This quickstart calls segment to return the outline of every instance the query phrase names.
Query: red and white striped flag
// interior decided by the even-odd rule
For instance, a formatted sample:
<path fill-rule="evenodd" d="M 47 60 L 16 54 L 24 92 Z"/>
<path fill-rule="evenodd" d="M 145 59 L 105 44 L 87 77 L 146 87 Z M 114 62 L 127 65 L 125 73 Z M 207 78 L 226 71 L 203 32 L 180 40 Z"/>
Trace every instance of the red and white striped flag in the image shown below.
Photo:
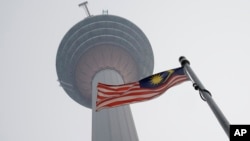
<path fill-rule="evenodd" d="M 145 78 L 137 82 L 127 83 L 129 84 L 115 85 L 110 85 L 99 83 L 98 82 L 97 89 L 98 89 L 96 105 L 96 111 L 98 111 L 105 108 L 110 108 L 120 106 L 137 102 L 140 102 L 152 99 L 159 96 L 171 87 L 181 83 L 190 79 L 188 77 L 184 72 L 184 69 L 181 67 L 174 69 L 158 73 L 151 76 Z"/>

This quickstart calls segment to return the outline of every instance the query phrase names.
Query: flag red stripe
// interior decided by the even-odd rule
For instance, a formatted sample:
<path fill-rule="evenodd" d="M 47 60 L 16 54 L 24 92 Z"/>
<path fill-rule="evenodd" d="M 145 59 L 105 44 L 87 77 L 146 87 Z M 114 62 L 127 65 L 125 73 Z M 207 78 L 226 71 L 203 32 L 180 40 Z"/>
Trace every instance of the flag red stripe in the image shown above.
<path fill-rule="evenodd" d="M 130 91 L 127 93 L 120 95 L 119 95 L 115 97 L 114 96 L 108 97 L 107 98 L 102 100 L 103 101 L 108 101 L 109 99 L 113 99 L 117 97 L 129 96 L 138 95 L 144 95 L 154 93 L 161 93 L 165 91 L 169 88 L 181 82 L 182 81 L 177 80 L 178 81 L 174 81 L 174 83 L 167 83 L 170 85 L 165 85 L 167 86 L 163 88 L 165 89 L 156 90 L 144 89 L 140 89 L 137 91 Z M 183 81 L 185 79 L 180 79 Z M 98 101 L 99 104 L 99 100 L 101 100 L 100 98 Z"/>
<path fill-rule="evenodd" d="M 139 83 L 138 82 L 134 82 L 132 83 L 121 85 L 108 85 L 100 83 L 99 82 L 97 88 L 100 89 L 102 89 L 108 91 L 123 91 L 129 89 L 129 88 L 137 85 L 138 87 Z"/>
<path fill-rule="evenodd" d="M 98 96 L 101 96 L 98 98 L 102 99 L 106 97 L 106 98 L 111 97 L 124 95 L 132 93 L 149 92 L 156 92 L 165 91 L 167 87 L 173 83 L 173 85 L 174 85 L 178 83 L 186 80 L 186 77 L 182 76 L 175 76 L 177 77 L 173 77 L 169 79 L 169 82 L 168 82 L 164 85 L 160 87 L 152 89 L 150 88 L 141 88 L 135 87 L 137 88 L 132 88 L 128 91 L 111 92 L 107 92 L 100 90 L 98 90 Z"/>
<path fill-rule="evenodd" d="M 170 77 L 167 82 L 163 86 L 156 88 L 152 89 L 148 88 L 136 88 L 131 91 L 132 89 L 130 91 L 126 91 L 123 93 L 119 93 L 115 95 L 115 94 L 110 96 L 109 94 L 106 95 L 101 92 L 103 91 L 98 91 L 97 110 L 99 110 L 106 107 L 113 107 L 131 103 L 145 101 L 159 96 L 160 95 L 169 88 L 182 82 L 188 80 L 186 76 L 184 75 L 175 75 L 171 77 Z M 103 96 L 98 96 L 100 95 L 105 95 Z"/>
<path fill-rule="evenodd" d="M 175 81 L 172 83 L 168 83 L 168 85 L 167 85 L 161 89 L 156 90 L 154 89 L 150 90 L 152 89 L 140 89 L 136 91 L 130 91 L 124 94 L 115 96 L 107 97 L 103 97 L 99 96 L 97 101 L 99 102 L 100 100 L 104 101 L 109 99 L 107 98 L 112 98 L 125 96 L 128 95 L 126 96 L 131 95 L 143 95 L 153 93 L 161 93 L 165 91 L 169 88 L 187 79 L 184 79 L 186 78 L 179 80 L 181 79 L 179 79 Z M 102 95 L 101 91 L 100 93 L 99 91 L 98 95 Z"/>
<path fill-rule="evenodd" d="M 161 95 L 159 94 L 151 94 L 150 96 L 141 98 L 137 96 L 138 97 L 125 97 L 127 98 L 120 101 L 118 100 L 120 99 L 116 99 L 114 102 L 106 103 L 105 105 L 105 103 L 102 105 L 97 105 L 97 106 L 96 110 L 100 110 L 104 108 L 109 108 L 123 105 L 130 104 L 138 102 L 146 101 L 157 97 Z"/>

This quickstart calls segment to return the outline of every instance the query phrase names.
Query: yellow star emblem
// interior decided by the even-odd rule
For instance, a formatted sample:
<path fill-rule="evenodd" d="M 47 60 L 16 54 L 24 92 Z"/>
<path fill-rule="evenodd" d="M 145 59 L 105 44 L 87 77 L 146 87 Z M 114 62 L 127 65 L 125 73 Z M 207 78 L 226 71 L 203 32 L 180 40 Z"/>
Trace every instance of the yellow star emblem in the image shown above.
<path fill-rule="evenodd" d="M 155 74 L 157 75 L 152 76 L 150 82 L 152 83 L 150 84 L 156 85 L 160 83 L 161 83 L 161 82 L 163 79 L 161 75 L 159 74 Z"/>

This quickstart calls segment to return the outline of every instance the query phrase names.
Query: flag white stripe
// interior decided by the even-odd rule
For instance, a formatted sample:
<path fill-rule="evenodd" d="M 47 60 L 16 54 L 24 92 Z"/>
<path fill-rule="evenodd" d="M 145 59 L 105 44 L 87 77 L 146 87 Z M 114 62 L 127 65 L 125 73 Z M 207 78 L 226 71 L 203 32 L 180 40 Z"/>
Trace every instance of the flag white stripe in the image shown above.
<path fill-rule="evenodd" d="M 118 97 L 111 97 L 110 100 L 107 100 L 110 101 L 112 104 L 112 101 L 119 101 L 119 99 L 127 100 L 131 100 L 130 99 L 126 99 L 126 97 L 131 98 L 145 98 L 149 96 L 150 95 L 155 95 L 160 94 L 166 91 L 167 90 L 164 90 L 169 88 L 179 83 L 181 81 L 172 81 L 174 82 L 168 85 L 166 86 L 168 87 L 164 87 L 166 89 L 157 90 L 151 90 L 153 91 L 145 90 L 140 90 L 133 92 L 127 93 L 123 95 L 119 95 Z M 101 104 L 101 101 L 99 98 L 98 103 L 100 103 L 102 106 L 103 104 Z M 136 94 L 139 92 L 145 92 L 144 94 L 138 93 L 140 94 Z M 183 80 L 187 80 L 185 79 L 180 79 Z M 107 101 L 105 102 L 104 103 L 108 102 Z M 105 98 L 104 100 L 106 100 Z M 177 83 L 174 83 L 175 82 Z"/>
<path fill-rule="evenodd" d="M 104 87 L 98 87 L 98 90 L 104 92 L 121 92 L 129 90 L 132 88 L 140 88 L 138 81 L 137 84 L 131 85 L 124 87 L 123 86 L 123 90 L 116 90 L 121 88 L 119 88 L 112 90 L 109 89 Z"/>
<path fill-rule="evenodd" d="M 153 96 L 159 95 L 159 93 L 151 93 L 149 94 L 141 95 L 127 96 L 122 97 L 118 97 L 102 103 L 97 106 L 97 108 L 102 107 L 106 105 L 108 105 L 115 102 L 119 102 L 129 100 L 138 99 L 142 98 L 145 99 L 149 98 Z"/>
<path fill-rule="evenodd" d="M 165 81 L 168 81 L 163 83 L 165 83 L 158 87 L 154 88 L 146 88 L 140 87 L 140 83 L 136 82 L 128 84 L 120 85 L 108 85 L 99 83 L 97 87 L 98 89 L 98 93 L 96 106 L 96 110 L 101 110 L 99 109 L 114 107 L 137 102 L 140 102 L 152 99 L 159 96 L 167 90 L 172 87 L 179 84 L 189 79 L 186 75 L 173 75 Z"/>
<path fill-rule="evenodd" d="M 186 80 L 187 79 L 182 79 L 178 81 L 174 81 L 170 84 L 166 85 L 167 86 L 160 88 L 162 89 L 152 90 L 144 89 L 140 89 L 136 91 L 130 91 L 125 93 L 121 95 L 120 94 L 115 96 L 106 95 L 100 92 L 98 92 L 98 95 L 101 95 L 105 97 L 106 98 L 102 98 L 97 100 L 98 102 L 98 103 L 102 101 L 100 100 L 105 100 L 109 98 L 120 97 L 127 95 L 145 95 L 145 94 L 154 92 L 157 93 L 161 93 L 165 91 L 169 88 L 173 86 L 179 84 L 177 83 L 184 81 L 182 80 Z M 144 94 L 141 94 L 142 93 Z"/>
<path fill-rule="evenodd" d="M 157 89 L 140 89 L 132 91 L 126 90 L 128 91 L 123 91 L 123 94 L 122 95 L 125 95 L 132 93 L 137 93 L 146 91 L 157 92 L 161 91 L 166 88 L 173 84 L 181 82 L 187 79 L 185 78 L 187 77 L 180 76 L 182 77 L 177 77 L 174 79 L 171 80 L 171 82 L 170 80 L 168 84 L 162 87 L 160 87 Z M 98 95 L 103 96 L 101 97 L 105 97 L 107 98 L 117 96 L 122 96 L 120 95 L 122 94 L 116 94 L 108 95 L 110 94 L 105 94 L 105 91 L 98 91 Z M 135 87 L 138 88 L 140 87 Z M 116 93 L 118 93 L 117 91 Z"/>

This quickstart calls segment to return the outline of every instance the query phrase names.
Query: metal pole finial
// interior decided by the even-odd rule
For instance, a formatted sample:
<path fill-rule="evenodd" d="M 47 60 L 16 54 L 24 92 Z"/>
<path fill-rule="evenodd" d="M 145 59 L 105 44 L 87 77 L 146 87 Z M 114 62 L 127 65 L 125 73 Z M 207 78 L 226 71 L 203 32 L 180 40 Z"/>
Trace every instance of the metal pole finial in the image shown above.
<path fill-rule="evenodd" d="M 179 59 L 179 61 L 183 67 L 185 64 L 189 64 L 190 66 L 190 62 L 185 58 L 187 57 L 181 56 Z"/>

